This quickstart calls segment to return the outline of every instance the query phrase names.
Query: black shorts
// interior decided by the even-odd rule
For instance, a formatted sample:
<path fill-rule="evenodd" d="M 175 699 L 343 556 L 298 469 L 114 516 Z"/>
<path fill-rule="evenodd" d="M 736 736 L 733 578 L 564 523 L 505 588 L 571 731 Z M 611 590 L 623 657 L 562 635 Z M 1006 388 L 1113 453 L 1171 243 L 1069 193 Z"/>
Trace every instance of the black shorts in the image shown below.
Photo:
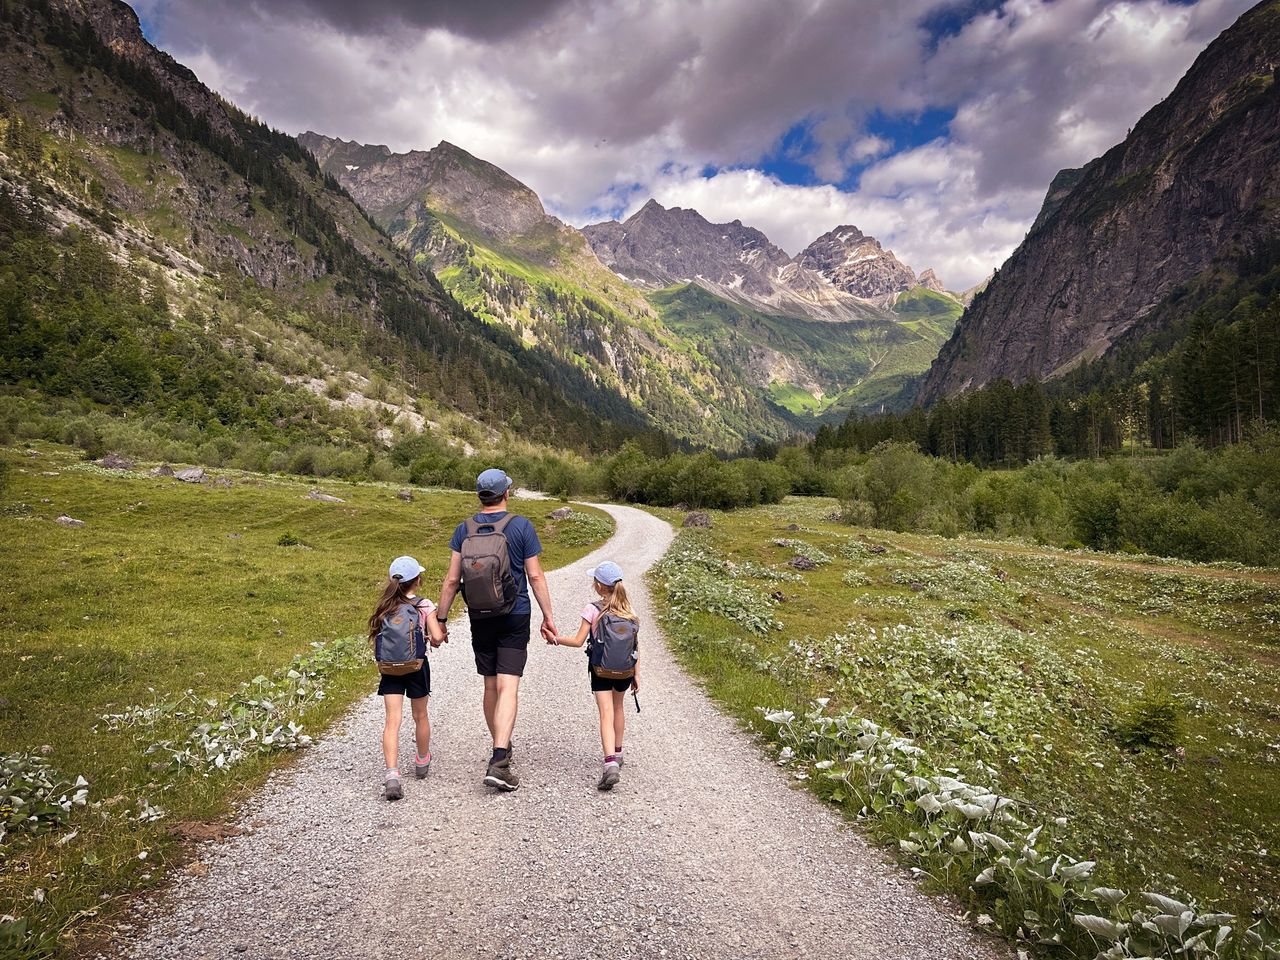
<path fill-rule="evenodd" d="M 531 614 L 508 614 L 503 616 L 481 619 L 472 619 L 470 623 L 473 649 L 478 673 L 483 676 L 495 676 L 499 674 L 522 676 L 527 661 L 528 647 L 530 640 Z"/>
<path fill-rule="evenodd" d="M 411 699 L 419 699 L 429 696 L 431 691 L 430 670 L 429 663 L 425 660 L 420 670 L 405 675 L 395 675 L 381 674 L 377 694 L 382 695 L 406 695 Z"/>
<path fill-rule="evenodd" d="M 593 693 L 610 691 L 617 692 L 624 692 L 629 691 L 633 682 L 632 678 L 617 679 L 598 677 L 588 664 L 591 690 Z"/>

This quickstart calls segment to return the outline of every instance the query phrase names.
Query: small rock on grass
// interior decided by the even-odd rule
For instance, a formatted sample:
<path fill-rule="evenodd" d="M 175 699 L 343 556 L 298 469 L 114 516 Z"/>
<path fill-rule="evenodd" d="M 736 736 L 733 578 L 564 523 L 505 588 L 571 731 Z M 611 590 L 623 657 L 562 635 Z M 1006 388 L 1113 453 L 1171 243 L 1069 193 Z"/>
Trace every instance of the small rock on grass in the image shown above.
<path fill-rule="evenodd" d="M 565 506 L 552 511 L 549 515 L 549 518 L 557 521 L 565 519 L 571 515 L 573 511 L 570 507 Z"/>
<path fill-rule="evenodd" d="M 686 515 L 682 524 L 684 528 L 698 528 L 705 529 L 713 527 L 711 519 L 707 513 L 702 511 L 695 511 Z"/>
<path fill-rule="evenodd" d="M 61 515 L 56 518 L 56 522 L 64 526 L 76 528 L 85 526 L 85 522 L 81 520 L 73 518 L 67 515 Z"/>
<path fill-rule="evenodd" d="M 213 486 L 219 488 L 230 488 L 232 485 L 232 481 L 225 477 L 218 477 L 213 482 Z"/>
<path fill-rule="evenodd" d="M 787 564 L 796 570 L 811 570 L 816 569 L 817 565 L 815 561 L 803 555 L 795 555 Z"/>
<path fill-rule="evenodd" d="M 199 467 L 190 467 L 174 472 L 173 476 L 178 480 L 189 483 L 203 483 L 205 479 L 205 472 L 203 468 Z"/>
<path fill-rule="evenodd" d="M 345 503 L 343 499 L 323 492 L 317 489 L 312 489 L 307 493 L 306 498 L 317 501 L 331 503 Z"/>
<path fill-rule="evenodd" d="M 399 490 L 396 495 L 398 499 L 407 502 L 412 502 L 414 498 L 412 490 L 407 489 Z"/>
<path fill-rule="evenodd" d="M 150 475 L 153 477 L 174 477 L 174 470 L 167 464 L 163 464 L 150 471 Z"/>
<path fill-rule="evenodd" d="M 117 470 L 132 470 L 134 465 L 133 461 L 118 453 L 113 452 L 107 454 L 98 461 L 98 465 L 106 469 Z"/>

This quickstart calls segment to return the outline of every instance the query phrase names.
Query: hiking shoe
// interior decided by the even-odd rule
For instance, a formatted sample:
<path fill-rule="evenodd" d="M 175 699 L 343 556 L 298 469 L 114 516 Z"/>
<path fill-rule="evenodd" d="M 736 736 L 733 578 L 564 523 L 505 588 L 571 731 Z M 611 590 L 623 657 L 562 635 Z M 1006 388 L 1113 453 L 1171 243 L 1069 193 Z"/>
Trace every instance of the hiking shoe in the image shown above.
<path fill-rule="evenodd" d="M 485 785 L 503 791 L 508 792 L 516 790 L 519 785 L 519 779 L 511 769 L 510 758 L 508 754 L 508 758 L 490 763 L 483 781 Z"/>
<path fill-rule="evenodd" d="M 403 793 L 402 782 L 399 776 L 391 776 L 386 778 L 384 785 L 384 793 L 386 800 L 391 801 L 402 799 Z"/>
<path fill-rule="evenodd" d="M 605 765 L 600 779 L 596 788 L 601 791 L 611 791 L 620 781 L 619 765 L 615 764 Z"/>
<path fill-rule="evenodd" d="M 425 779 L 429 773 L 432 761 L 433 758 L 429 756 L 427 762 L 424 764 L 420 764 L 415 761 L 415 775 L 417 779 Z"/>

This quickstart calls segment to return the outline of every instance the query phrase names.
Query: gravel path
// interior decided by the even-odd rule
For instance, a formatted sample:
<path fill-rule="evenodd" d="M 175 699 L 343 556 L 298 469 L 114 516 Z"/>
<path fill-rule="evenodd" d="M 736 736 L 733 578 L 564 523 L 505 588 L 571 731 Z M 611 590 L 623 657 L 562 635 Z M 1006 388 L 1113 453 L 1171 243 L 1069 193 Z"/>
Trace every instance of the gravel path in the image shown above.
<path fill-rule="evenodd" d="M 582 651 L 547 647 L 534 636 L 514 742 L 522 786 L 515 794 L 495 795 L 480 784 L 488 749 L 464 616 L 454 622 L 450 644 L 433 655 L 433 767 L 428 781 L 405 780 L 406 799 L 392 805 L 380 800 L 381 701 L 370 695 L 293 767 L 275 776 L 245 816 L 253 832 L 204 850 L 207 876 L 181 875 L 169 894 L 140 907 L 142 935 L 123 947 L 133 957 L 431 957 L 914 958 L 1008 957 L 1009 952 L 948 914 L 948 901 L 923 896 L 903 873 L 763 757 L 677 667 L 660 641 L 640 574 L 662 555 L 673 534 L 668 524 L 634 508 L 607 506 L 619 526 L 606 548 L 549 575 L 559 627 L 567 633 L 588 596 L 588 570 L 606 556 L 622 563 L 644 624 L 642 714 L 627 706 L 627 761 L 621 785 L 608 795 L 595 791 L 599 744 Z M 401 758 L 411 750 L 407 717 Z"/>

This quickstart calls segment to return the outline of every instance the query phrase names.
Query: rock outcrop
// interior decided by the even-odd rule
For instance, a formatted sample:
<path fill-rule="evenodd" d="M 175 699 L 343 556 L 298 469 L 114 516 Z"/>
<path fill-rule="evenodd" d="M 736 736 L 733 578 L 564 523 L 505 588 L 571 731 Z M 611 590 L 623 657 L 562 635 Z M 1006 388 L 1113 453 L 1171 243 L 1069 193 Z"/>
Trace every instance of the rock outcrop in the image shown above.
<path fill-rule="evenodd" d="M 1171 94 L 1140 120 L 1125 140 L 1075 174 L 1065 172 L 1056 177 L 1036 225 L 965 314 L 926 377 L 921 396 L 925 403 L 999 379 L 1053 378 L 1081 362 L 1102 356 L 1180 286 L 1210 268 L 1218 258 L 1255 254 L 1280 232 L 1280 2 L 1271 0 L 1249 10 L 1202 53 Z"/>
<path fill-rule="evenodd" d="M 800 265 L 815 272 L 841 291 L 885 307 L 890 306 L 896 296 L 916 285 L 917 281 L 913 269 L 899 262 L 892 252 L 884 250 L 879 241 L 864 234 L 854 225 L 842 225 L 824 234 L 803 250 L 796 260 Z"/>

